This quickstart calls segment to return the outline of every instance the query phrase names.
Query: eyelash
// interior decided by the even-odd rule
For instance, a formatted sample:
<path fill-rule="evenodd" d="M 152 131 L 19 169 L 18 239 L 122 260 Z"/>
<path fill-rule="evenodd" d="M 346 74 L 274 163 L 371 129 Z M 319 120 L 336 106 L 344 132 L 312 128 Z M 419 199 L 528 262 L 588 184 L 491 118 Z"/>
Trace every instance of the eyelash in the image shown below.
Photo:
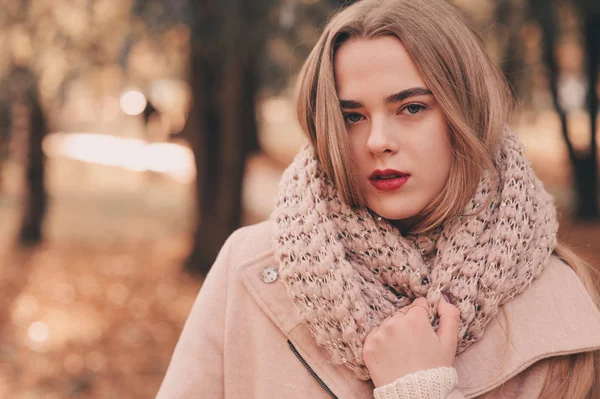
<path fill-rule="evenodd" d="M 406 110 L 408 107 L 415 106 L 419 107 L 418 111 L 414 113 L 409 112 L 409 116 L 413 116 L 417 115 L 422 111 L 427 108 L 425 105 L 416 103 L 410 103 L 400 109 L 398 112 L 399 113 L 404 110 Z M 359 122 L 360 122 L 360 120 L 358 121 L 353 122 L 348 119 L 350 116 L 354 116 L 356 115 L 361 117 L 361 120 L 364 118 L 361 114 L 355 113 L 345 113 L 344 115 L 344 119 L 347 123 L 351 124 L 355 124 Z"/>

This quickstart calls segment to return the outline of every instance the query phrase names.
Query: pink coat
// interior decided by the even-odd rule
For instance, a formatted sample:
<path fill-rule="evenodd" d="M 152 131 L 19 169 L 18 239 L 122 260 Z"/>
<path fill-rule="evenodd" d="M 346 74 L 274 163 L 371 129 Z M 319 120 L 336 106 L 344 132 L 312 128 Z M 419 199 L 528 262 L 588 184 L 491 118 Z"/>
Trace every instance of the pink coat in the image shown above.
<path fill-rule="evenodd" d="M 277 265 L 271 246 L 272 223 L 265 222 L 238 230 L 228 239 L 206 279 L 183 330 L 157 398 L 216 398 L 239 399 L 260 398 L 359 399 L 372 398 L 373 383 L 357 379 L 346 367 L 332 365 L 325 350 L 319 347 L 293 306 L 277 273 Z M 600 313 L 573 270 L 554 256 L 540 277 L 536 279 L 528 290 L 504 306 L 507 322 L 501 312 L 486 328 L 483 338 L 457 357 L 454 365 L 459 375 L 458 387 L 448 398 L 537 398 L 546 377 L 549 357 L 600 349 Z"/>

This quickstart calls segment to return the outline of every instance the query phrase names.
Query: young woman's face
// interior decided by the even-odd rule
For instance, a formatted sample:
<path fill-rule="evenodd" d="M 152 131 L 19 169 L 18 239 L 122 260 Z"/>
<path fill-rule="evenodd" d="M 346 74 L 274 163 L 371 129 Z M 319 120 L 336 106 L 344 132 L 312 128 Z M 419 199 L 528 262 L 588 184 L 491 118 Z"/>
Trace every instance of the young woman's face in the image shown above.
<path fill-rule="evenodd" d="M 384 218 L 409 224 L 415 223 L 414 217 L 430 203 L 443 189 L 448 179 L 452 158 L 452 151 L 448 135 L 448 128 L 441 110 L 402 43 L 396 37 L 386 36 L 374 39 L 356 39 L 346 42 L 338 49 L 334 60 L 337 91 L 357 169 L 359 184 L 368 208 Z"/>

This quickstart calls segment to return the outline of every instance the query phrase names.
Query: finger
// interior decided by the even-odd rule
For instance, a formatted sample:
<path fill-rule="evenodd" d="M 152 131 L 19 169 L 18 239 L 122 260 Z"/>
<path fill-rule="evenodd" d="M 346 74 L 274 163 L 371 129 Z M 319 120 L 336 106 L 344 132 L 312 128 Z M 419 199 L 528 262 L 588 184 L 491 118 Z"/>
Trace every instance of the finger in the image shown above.
<path fill-rule="evenodd" d="M 458 340 L 458 330 L 460 323 L 460 311 L 453 305 L 447 302 L 442 295 L 438 305 L 439 325 L 437 332 L 438 337 L 443 347 L 452 353 L 455 353 Z"/>
<path fill-rule="evenodd" d="M 369 339 L 371 336 L 375 335 L 376 331 L 378 330 L 379 326 L 373 326 L 367 334 L 368 335 L 364 338 Z"/>
<path fill-rule="evenodd" d="M 409 306 L 405 306 L 394 311 L 392 314 L 385 318 L 381 324 L 389 322 L 396 319 L 401 318 L 408 312 L 409 308 Z"/>
<path fill-rule="evenodd" d="M 408 308 L 412 310 L 410 311 L 417 311 L 417 309 L 412 309 L 414 308 L 418 308 L 423 310 L 425 312 L 421 312 L 421 314 L 425 314 L 429 319 L 430 310 L 430 306 L 428 300 L 424 297 L 418 297 Z"/>
<path fill-rule="evenodd" d="M 405 313 L 404 307 L 399 309 L 397 309 L 392 313 L 383 319 L 378 325 L 374 327 L 372 331 L 386 326 L 390 323 L 393 323 L 393 319 L 394 320 L 398 318 Z M 397 314 L 401 314 L 400 316 Z"/>

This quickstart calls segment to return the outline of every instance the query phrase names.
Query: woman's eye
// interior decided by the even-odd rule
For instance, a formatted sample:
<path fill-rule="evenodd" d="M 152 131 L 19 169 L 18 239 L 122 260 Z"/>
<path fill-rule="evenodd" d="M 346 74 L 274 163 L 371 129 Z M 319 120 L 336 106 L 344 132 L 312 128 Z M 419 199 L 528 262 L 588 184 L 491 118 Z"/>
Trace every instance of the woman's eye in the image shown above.
<path fill-rule="evenodd" d="M 355 113 L 348 113 L 344 115 L 345 120 L 351 124 L 359 122 L 363 118 L 362 115 Z"/>
<path fill-rule="evenodd" d="M 413 115 L 418 113 L 422 110 L 426 108 L 425 106 L 418 104 L 408 104 L 404 109 L 408 111 L 409 114 Z"/>

